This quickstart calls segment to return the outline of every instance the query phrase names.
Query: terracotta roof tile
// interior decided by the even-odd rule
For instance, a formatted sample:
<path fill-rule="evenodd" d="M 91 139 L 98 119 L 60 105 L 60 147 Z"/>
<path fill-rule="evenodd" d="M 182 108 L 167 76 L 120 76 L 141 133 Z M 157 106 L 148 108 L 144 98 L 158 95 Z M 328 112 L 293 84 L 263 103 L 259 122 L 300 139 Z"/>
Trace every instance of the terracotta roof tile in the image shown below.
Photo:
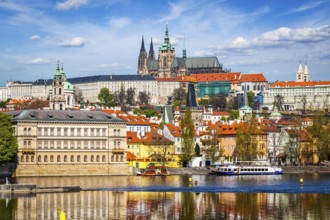
<path fill-rule="evenodd" d="M 330 85 L 330 81 L 319 81 L 301 82 L 290 81 L 286 82 L 277 82 L 270 84 L 270 87 L 274 88 L 277 87 L 309 87 L 307 86 L 312 87 L 322 85 Z"/>

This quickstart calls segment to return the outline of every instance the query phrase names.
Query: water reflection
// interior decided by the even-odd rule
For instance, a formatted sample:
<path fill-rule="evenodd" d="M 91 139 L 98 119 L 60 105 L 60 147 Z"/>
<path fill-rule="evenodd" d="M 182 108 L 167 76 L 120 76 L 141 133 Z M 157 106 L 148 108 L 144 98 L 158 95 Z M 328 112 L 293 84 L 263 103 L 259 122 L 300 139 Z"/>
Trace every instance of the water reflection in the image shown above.
<path fill-rule="evenodd" d="M 330 194 L 289 194 L 267 193 L 208 193 L 176 192 L 122 192 L 100 191 L 84 191 L 77 193 L 56 193 L 38 194 L 34 196 L 25 196 L 9 199 L 0 199 L 0 219 L 58 219 L 58 213 L 59 209 L 66 212 L 68 219 L 327 219 L 330 215 Z"/>

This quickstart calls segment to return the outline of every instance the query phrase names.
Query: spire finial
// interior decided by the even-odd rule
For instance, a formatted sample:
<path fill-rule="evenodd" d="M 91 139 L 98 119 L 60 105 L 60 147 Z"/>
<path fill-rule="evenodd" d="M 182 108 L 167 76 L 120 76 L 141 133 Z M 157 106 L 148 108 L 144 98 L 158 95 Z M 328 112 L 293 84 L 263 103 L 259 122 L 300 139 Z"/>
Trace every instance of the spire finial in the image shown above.
<path fill-rule="evenodd" d="M 144 36 L 142 34 L 142 39 L 140 51 L 144 51 L 145 52 L 144 40 Z"/>
<path fill-rule="evenodd" d="M 57 62 L 57 69 L 61 69 L 59 67 L 59 59 Z"/>

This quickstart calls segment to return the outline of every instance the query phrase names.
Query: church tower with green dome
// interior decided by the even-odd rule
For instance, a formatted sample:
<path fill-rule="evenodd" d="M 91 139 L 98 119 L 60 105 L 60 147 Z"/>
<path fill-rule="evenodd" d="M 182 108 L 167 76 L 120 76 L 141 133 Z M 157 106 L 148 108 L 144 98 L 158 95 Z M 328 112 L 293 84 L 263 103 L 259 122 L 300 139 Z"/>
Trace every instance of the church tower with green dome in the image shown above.
<path fill-rule="evenodd" d="M 158 76 L 162 78 L 172 77 L 171 74 L 171 70 L 172 64 L 175 58 L 175 48 L 171 45 L 169 36 L 168 32 L 168 28 L 166 24 L 166 27 L 164 41 L 163 45 L 160 48 L 159 46 L 158 55 Z"/>
<path fill-rule="evenodd" d="M 74 98 L 74 86 L 69 82 L 67 80 L 66 76 L 64 72 L 63 66 L 63 64 L 61 69 L 60 70 L 59 63 L 58 61 L 57 65 L 56 72 L 54 76 L 52 84 L 52 88 L 50 90 L 50 109 L 55 110 L 63 110 L 73 108 L 75 103 Z"/>

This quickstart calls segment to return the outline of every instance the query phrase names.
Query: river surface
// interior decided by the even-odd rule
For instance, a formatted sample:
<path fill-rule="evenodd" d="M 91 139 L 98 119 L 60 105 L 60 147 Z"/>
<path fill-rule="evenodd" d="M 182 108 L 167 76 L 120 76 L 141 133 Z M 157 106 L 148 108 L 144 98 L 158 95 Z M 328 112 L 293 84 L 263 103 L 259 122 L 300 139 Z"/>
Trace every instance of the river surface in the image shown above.
<path fill-rule="evenodd" d="M 0 193 L 0 219 L 59 219 L 60 210 L 65 212 L 68 219 L 203 219 L 330 219 L 330 175 L 314 174 L 286 174 L 282 175 L 258 176 L 214 176 L 204 175 L 155 177 L 133 176 L 87 177 L 55 177 L 33 178 L 18 178 L 17 183 L 34 183 L 38 186 L 81 186 L 85 191 L 68 193 L 44 193 L 15 195 Z M 302 186 L 299 181 L 302 177 L 304 181 Z"/>

